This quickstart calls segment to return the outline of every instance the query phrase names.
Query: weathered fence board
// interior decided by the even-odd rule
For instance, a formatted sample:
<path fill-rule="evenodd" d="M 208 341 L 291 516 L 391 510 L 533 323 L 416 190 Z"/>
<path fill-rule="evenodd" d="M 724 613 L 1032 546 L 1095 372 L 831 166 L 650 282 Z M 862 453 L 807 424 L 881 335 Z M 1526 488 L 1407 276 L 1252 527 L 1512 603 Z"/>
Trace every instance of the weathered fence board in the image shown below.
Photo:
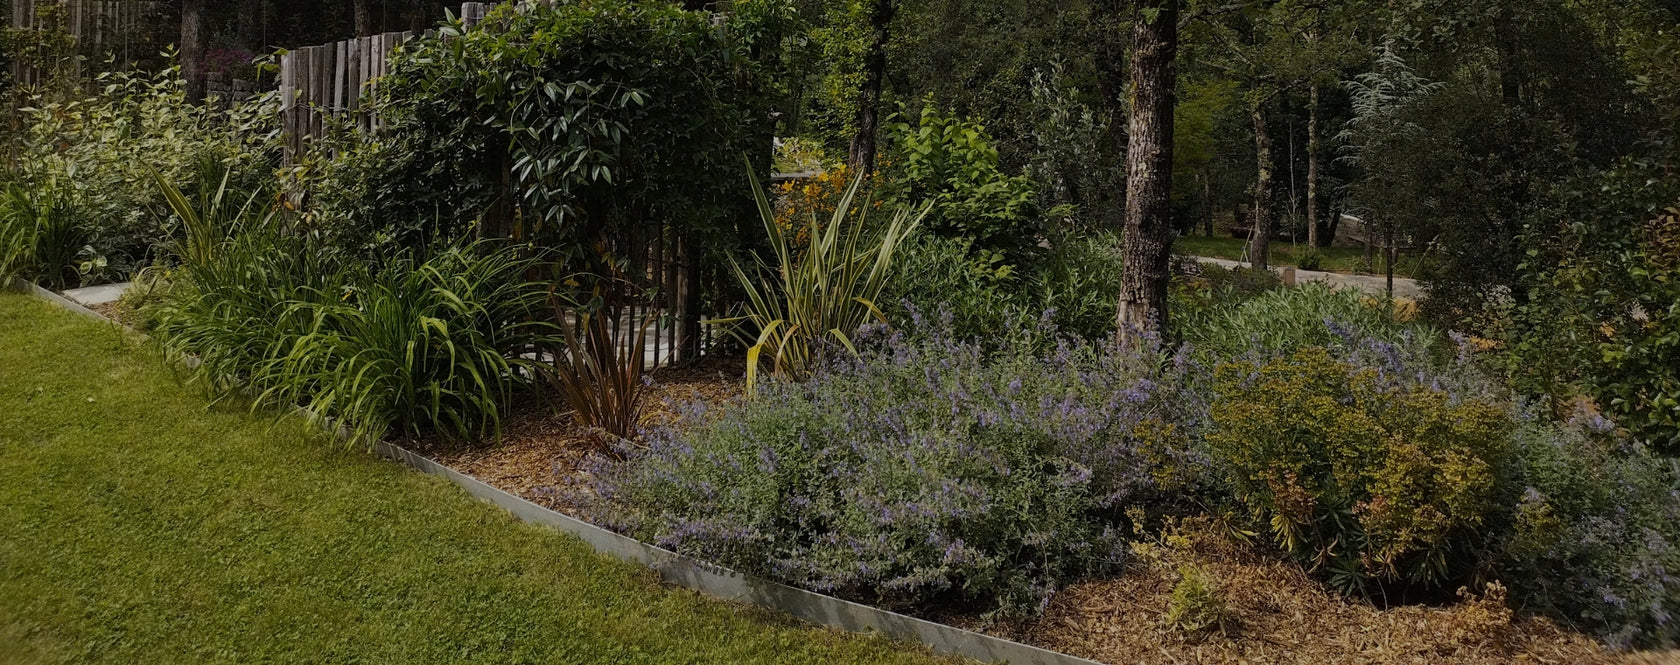
<path fill-rule="evenodd" d="M 142 49 L 149 54 L 155 47 L 148 41 L 140 38 L 147 33 L 146 17 L 161 14 L 166 3 L 155 0 L 11 0 L 11 16 L 10 25 L 13 29 L 34 31 L 61 30 L 71 37 L 78 53 L 96 60 L 108 56 L 117 56 L 126 62 L 132 54 L 131 49 Z M 11 63 L 11 79 L 16 85 L 28 87 L 45 83 L 47 73 L 20 60 Z"/>

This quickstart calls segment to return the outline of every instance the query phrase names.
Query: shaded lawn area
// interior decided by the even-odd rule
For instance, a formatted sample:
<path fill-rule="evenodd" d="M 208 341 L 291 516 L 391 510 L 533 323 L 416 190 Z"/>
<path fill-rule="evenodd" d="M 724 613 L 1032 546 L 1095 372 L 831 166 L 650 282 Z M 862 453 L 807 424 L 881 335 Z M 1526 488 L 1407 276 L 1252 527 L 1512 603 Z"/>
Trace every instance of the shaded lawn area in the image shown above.
<path fill-rule="evenodd" d="M 239 663 L 266 662 L 415 663 L 933 663 L 927 654 L 885 641 L 806 627 L 784 617 L 661 587 L 651 571 L 596 555 L 584 543 L 560 532 L 524 525 L 447 483 L 313 436 L 294 420 L 273 420 L 238 407 L 210 407 L 196 389 L 182 387 L 153 351 L 105 324 L 82 319 L 21 296 L 0 293 L 0 663 Z"/>
<path fill-rule="evenodd" d="M 1189 235 L 1179 237 L 1174 244 L 1174 253 L 1232 260 L 1242 260 L 1246 241 L 1241 239 L 1216 236 Z M 1384 270 L 1380 250 L 1373 257 L 1373 263 L 1369 271 L 1365 270 L 1364 249 L 1356 247 L 1330 247 L 1319 249 L 1323 259 L 1318 269 L 1331 272 L 1383 274 Z M 1286 240 L 1273 240 L 1270 246 L 1270 263 L 1274 266 L 1298 267 L 1299 256 L 1309 250 L 1305 244 L 1293 245 Z M 1412 277 L 1416 271 L 1416 257 L 1401 255 L 1396 264 L 1395 275 L 1401 277 Z"/>

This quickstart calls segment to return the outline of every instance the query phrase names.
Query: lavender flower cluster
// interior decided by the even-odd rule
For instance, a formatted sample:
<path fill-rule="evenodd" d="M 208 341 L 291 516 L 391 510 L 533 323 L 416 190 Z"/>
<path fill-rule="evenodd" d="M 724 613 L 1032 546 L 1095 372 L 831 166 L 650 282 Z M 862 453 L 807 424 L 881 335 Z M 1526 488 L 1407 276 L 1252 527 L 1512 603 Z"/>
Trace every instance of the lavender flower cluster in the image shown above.
<path fill-rule="evenodd" d="M 961 604 L 989 612 L 1034 613 L 1060 585 L 1122 562 L 1127 508 L 1157 509 L 1197 487 L 1208 464 L 1195 445 L 1207 408 L 1190 384 L 1195 369 L 1186 355 L 1155 348 L 1134 352 L 1062 336 L 1044 319 L 1012 322 L 987 354 L 978 343 L 954 340 L 948 318 L 916 315 L 908 331 L 869 330 L 860 334 L 862 356 L 837 362 L 802 383 L 770 383 L 755 397 L 711 414 L 697 412 L 624 460 L 597 470 L 582 502 L 590 517 L 675 550 L 808 588 L 893 607 Z"/>
<path fill-rule="evenodd" d="M 1504 576 L 1512 581 L 1513 596 L 1527 605 L 1603 635 L 1613 646 L 1672 647 L 1680 642 L 1680 543 L 1680 470 L 1675 459 L 1654 455 L 1601 415 L 1584 411 L 1563 426 L 1535 422 L 1518 434 L 1517 486 L 1520 490 L 1512 532 L 1504 548 Z"/>

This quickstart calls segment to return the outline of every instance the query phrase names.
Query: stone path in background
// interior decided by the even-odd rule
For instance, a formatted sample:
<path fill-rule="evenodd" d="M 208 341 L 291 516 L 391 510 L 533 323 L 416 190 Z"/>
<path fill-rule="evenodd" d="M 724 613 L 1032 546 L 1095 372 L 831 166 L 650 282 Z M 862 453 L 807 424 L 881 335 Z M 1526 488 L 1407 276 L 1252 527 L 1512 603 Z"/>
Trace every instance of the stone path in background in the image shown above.
<path fill-rule="evenodd" d="M 86 306 L 94 306 L 116 302 L 131 285 L 128 281 L 123 283 L 109 284 L 66 290 L 62 295 L 79 304 Z"/>
<path fill-rule="evenodd" d="M 1321 282 L 1341 287 L 1350 287 L 1375 295 L 1386 295 L 1386 276 L 1336 273 L 1330 272 L 1301 270 L 1292 268 L 1272 267 L 1273 272 L 1284 275 L 1286 270 L 1293 270 L 1295 274 L 1295 283 L 1314 282 Z M 1418 281 L 1413 279 L 1396 277 L 1394 281 L 1394 298 L 1415 301 L 1422 299 L 1423 294 L 1422 287 Z M 1201 263 L 1213 264 L 1230 269 L 1252 267 L 1248 263 L 1231 260 L 1197 256 L 1189 257 Z"/>

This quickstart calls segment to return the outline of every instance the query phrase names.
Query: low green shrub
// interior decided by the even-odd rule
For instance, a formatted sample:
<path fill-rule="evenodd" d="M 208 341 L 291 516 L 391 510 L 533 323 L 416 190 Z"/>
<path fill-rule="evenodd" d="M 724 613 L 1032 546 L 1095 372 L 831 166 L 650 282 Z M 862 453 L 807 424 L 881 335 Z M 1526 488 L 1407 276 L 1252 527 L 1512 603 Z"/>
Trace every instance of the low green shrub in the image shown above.
<path fill-rule="evenodd" d="M 679 428 L 657 432 L 643 447 L 623 447 L 626 459 L 595 470 L 575 498 L 590 518 L 675 550 L 803 587 L 896 608 L 958 604 L 996 613 L 1034 614 L 1058 586 L 1122 562 L 1127 508 L 1154 513 L 1187 504 L 1207 464 L 1191 444 L 1201 423 L 1199 399 L 1186 389 L 1187 359 L 1056 339 L 1044 321 L 1019 321 L 996 332 L 1004 349 L 987 356 L 978 343 L 953 341 L 948 324 L 923 321 L 910 331 L 878 334 L 864 344 L 862 357 L 827 367 L 800 383 L 771 381 L 755 397 L 713 413 L 691 412 Z"/>
<path fill-rule="evenodd" d="M 1228 620 L 1229 610 L 1222 590 L 1213 576 L 1200 566 L 1184 565 L 1179 568 L 1179 581 L 1174 585 L 1168 607 L 1166 622 L 1170 627 L 1188 634 L 1196 634 L 1215 628 L 1222 628 Z"/>
<path fill-rule="evenodd" d="M 1680 462 L 1655 455 L 1601 416 L 1581 414 L 1562 426 L 1532 422 L 1517 432 L 1512 485 L 1518 494 L 1512 527 L 1501 547 L 1500 572 L 1521 604 L 1602 636 L 1615 646 L 1671 647 L 1680 642 L 1680 626 L 1673 614 L 1680 605 Z"/>
<path fill-rule="evenodd" d="M 1508 457 L 1512 419 L 1507 406 L 1478 394 L 1458 394 L 1424 376 L 1395 371 L 1381 363 L 1333 357 L 1324 347 L 1306 347 L 1291 355 L 1264 362 L 1230 362 L 1217 369 L 1207 445 L 1225 469 L 1236 499 L 1270 530 L 1278 544 L 1305 565 L 1328 573 L 1331 583 L 1345 591 L 1361 590 L 1371 582 L 1437 588 L 1461 579 L 1474 567 L 1483 533 L 1499 512 L 1500 473 Z"/>
<path fill-rule="evenodd" d="M 1028 272 L 1028 311 L 1050 311 L 1059 329 L 1093 340 L 1103 339 L 1111 335 L 1115 329 L 1117 308 L 1123 273 L 1123 259 L 1120 253 L 1121 242 L 1118 234 L 1099 232 L 1087 235 L 1063 237 L 1042 254 Z"/>
<path fill-rule="evenodd" d="M 1060 330 L 1088 339 L 1106 338 L 1113 330 L 1122 264 L 1117 237 L 1107 234 L 1066 238 L 1047 249 L 1025 270 L 1006 264 L 1000 254 L 976 253 L 971 238 L 946 238 L 926 232 L 907 244 L 898 261 L 885 298 L 892 321 L 907 324 L 911 307 L 926 312 L 950 312 L 956 334 L 960 339 L 993 338 L 1011 315 L 1045 311 Z"/>
<path fill-rule="evenodd" d="M 944 237 L 923 231 L 906 243 L 895 261 L 893 277 L 888 281 L 881 305 L 895 326 L 909 325 L 912 311 L 934 312 L 945 311 L 951 316 L 954 333 L 959 339 L 986 338 L 1001 329 L 1010 312 L 1022 309 L 1021 279 L 1012 266 L 975 258 L 970 239 Z"/>
<path fill-rule="evenodd" d="M 1405 336 L 1412 327 L 1397 320 L 1381 300 L 1350 289 L 1339 289 L 1319 283 L 1310 283 L 1296 288 L 1268 290 L 1231 308 L 1223 309 L 1201 321 L 1193 328 L 1181 328 L 1187 339 L 1200 349 L 1220 357 L 1232 357 L 1251 352 L 1267 354 L 1288 354 L 1299 348 L 1336 345 L 1343 341 L 1329 323 L 1357 329 L 1364 335 L 1392 340 Z M 1431 339 L 1430 332 L 1419 330 L 1415 335 L 1420 339 Z"/>

